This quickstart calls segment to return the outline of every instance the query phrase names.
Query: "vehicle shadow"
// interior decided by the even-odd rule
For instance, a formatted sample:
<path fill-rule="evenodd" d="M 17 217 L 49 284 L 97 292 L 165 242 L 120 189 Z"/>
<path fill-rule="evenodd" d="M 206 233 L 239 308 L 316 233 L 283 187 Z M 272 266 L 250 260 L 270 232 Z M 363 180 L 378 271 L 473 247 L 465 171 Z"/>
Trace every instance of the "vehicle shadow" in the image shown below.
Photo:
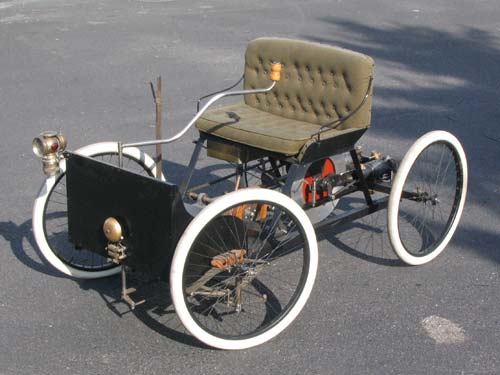
<path fill-rule="evenodd" d="M 32 232 L 32 220 L 30 219 L 19 225 L 10 221 L 0 222 L 0 234 L 10 245 L 12 253 L 24 265 L 35 271 L 52 277 L 73 279 L 83 290 L 92 290 L 97 292 L 110 311 L 120 317 L 125 314 L 132 313 L 147 326 L 160 334 L 173 340 L 191 346 L 203 348 L 207 347 L 199 342 L 186 332 L 178 319 L 172 306 L 168 284 L 159 280 L 150 280 L 132 273 L 129 277 L 130 285 L 138 289 L 137 296 L 133 295 L 134 298 L 147 300 L 144 304 L 139 306 L 134 310 L 130 309 L 128 305 L 121 300 L 121 280 L 119 276 L 114 276 L 102 279 L 90 280 L 81 280 L 72 278 L 59 272 L 48 263 L 39 251 Z"/>
<path fill-rule="evenodd" d="M 35 241 L 32 230 L 32 220 L 30 219 L 19 225 L 11 221 L 0 222 L 0 234 L 5 240 L 9 242 L 13 255 L 23 264 L 36 271 L 54 277 L 65 277 L 53 268 L 40 253 Z"/>
<path fill-rule="evenodd" d="M 54 277 L 72 279 L 84 290 L 92 290 L 98 293 L 108 309 L 119 317 L 131 313 L 147 326 L 163 336 L 186 345 L 203 348 L 209 348 L 190 335 L 185 329 L 175 313 L 170 296 L 170 291 L 167 283 L 157 279 L 149 279 L 143 275 L 132 273 L 128 274 L 128 284 L 139 291 L 131 296 L 135 300 L 143 300 L 147 301 L 133 310 L 121 299 L 121 280 L 119 276 L 112 276 L 104 279 L 88 280 L 75 279 L 60 272 L 47 262 L 39 250 L 32 231 L 32 218 L 20 224 L 10 221 L 0 222 L 0 234 L 10 245 L 11 250 L 14 255 L 21 263 L 37 272 Z M 232 172 L 232 165 L 217 163 L 196 171 L 192 181 L 192 185 L 200 184 L 215 179 Z M 163 171 L 168 177 L 172 176 L 177 180 L 174 182 L 180 182 L 187 172 L 187 167 L 166 161 L 163 166 Z M 212 190 L 214 194 L 233 190 L 234 186 L 231 179 L 220 184 Z"/>
<path fill-rule="evenodd" d="M 403 267 L 407 266 L 393 252 L 389 241 L 387 229 L 386 210 L 384 209 L 353 221 L 347 222 L 335 227 L 329 232 L 323 234 L 319 237 L 326 240 L 332 245 L 344 252 L 350 255 L 368 262 L 380 265 L 395 267 Z M 361 196 L 350 196 L 340 199 L 339 203 L 333 214 L 341 214 L 366 205 L 364 198 Z M 373 199 L 380 198 L 378 196 Z"/>
<path fill-rule="evenodd" d="M 370 55 L 375 61 L 374 99 L 372 117 L 372 126 L 362 141 L 365 146 L 377 148 L 401 159 L 405 151 L 398 155 L 388 147 L 395 142 L 409 147 L 418 137 L 429 131 L 439 129 L 449 131 L 459 139 L 466 151 L 469 173 L 468 194 L 462 220 L 453 240 L 465 244 L 464 251 L 471 251 L 482 257 L 499 262 L 497 247 L 498 228 L 491 224 L 500 221 L 500 172 L 498 166 L 498 155 L 500 151 L 500 138 L 498 128 L 500 109 L 497 98 L 500 87 L 500 38 L 498 34 L 485 29 L 464 26 L 450 30 L 422 25 L 414 25 L 399 23 L 372 25 L 335 17 L 320 17 L 315 20 L 326 25 L 328 31 L 319 35 L 301 35 L 307 40 L 339 46 Z M 381 145 L 381 138 L 387 145 Z"/>
<path fill-rule="evenodd" d="M 144 302 L 133 309 L 121 299 L 121 279 L 119 276 L 98 280 L 76 280 L 83 290 L 92 290 L 97 292 L 105 304 L 107 308 L 120 318 L 127 314 L 132 314 L 149 328 L 161 335 L 175 341 L 189 346 L 203 348 L 209 348 L 197 340 L 187 332 L 177 316 L 171 300 L 169 287 L 166 282 L 158 279 L 150 279 L 145 275 L 132 272 L 127 274 L 127 286 L 138 290 L 129 296 L 135 301 L 139 301 L 144 300 Z"/>

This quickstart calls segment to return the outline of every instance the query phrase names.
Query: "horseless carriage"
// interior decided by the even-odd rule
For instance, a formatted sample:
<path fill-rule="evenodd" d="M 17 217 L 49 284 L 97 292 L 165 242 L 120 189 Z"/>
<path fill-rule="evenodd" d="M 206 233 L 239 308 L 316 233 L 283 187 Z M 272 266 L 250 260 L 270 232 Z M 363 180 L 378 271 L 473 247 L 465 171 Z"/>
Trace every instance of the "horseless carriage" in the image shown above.
<path fill-rule="evenodd" d="M 422 136 L 410 148 L 400 164 L 376 151 L 366 156 L 355 144 L 370 125 L 374 60 L 365 55 L 336 47 L 278 38 L 260 38 L 249 43 L 245 57 L 244 90 L 230 91 L 237 85 L 202 98 L 208 100 L 181 132 L 170 138 L 134 143 L 106 142 L 89 145 L 72 152 L 66 151 L 66 139 L 61 133 L 45 132 L 33 140 L 33 150 L 42 160 L 46 179 L 34 204 L 33 227 L 36 241 L 43 255 L 59 271 L 76 278 L 98 278 L 122 273 L 122 297 L 133 309 L 137 304 L 130 295 L 134 290 L 127 287 L 127 272 L 134 269 L 169 281 L 173 304 L 180 319 L 190 333 L 209 346 L 225 349 L 244 349 L 260 344 L 276 336 L 296 318 L 311 293 L 318 265 L 316 233 L 387 208 L 389 241 L 398 257 L 407 264 L 420 265 L 434 259 L 447 245 L 456 229 L 464 206 L 467 184 L 467 166 L 464 152 L 457 138 L 445 131 L 433 131 Z M 159 163 L 142 151 L 139 147 L 170 143 L 182 137 L 194 124 L 199 132 L 184 181 L 178 186 L 165 180 Z M 192 187 L 192 176 L 201 152 L 205 147 L 209 156 L 230 163 L 235 170 L 229 175 Z M 335 210 L 338 200 L 357 192 L 364 194 L 364 205 L 338 214 Z M 244 102 L 206 111 L 220 98 L 242 94 Z M 341 172 L 334 163 L 332 157 L 344 153 L 351 158 Z M 205 190 L 214 186 L 224 186 L 218 197 L 208 195 Z"/>

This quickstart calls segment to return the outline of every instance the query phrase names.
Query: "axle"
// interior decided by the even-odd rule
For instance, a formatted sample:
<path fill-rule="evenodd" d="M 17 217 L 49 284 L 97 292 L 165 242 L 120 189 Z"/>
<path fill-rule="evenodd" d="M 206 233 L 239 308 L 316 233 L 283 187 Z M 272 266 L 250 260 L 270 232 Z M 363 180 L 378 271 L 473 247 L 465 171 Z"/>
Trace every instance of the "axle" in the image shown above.
<path fill-rule="evenodd" d="M 332 173 L 323 177 L 319 176 L 315 178 L 310 185 L 310 189 L 313 197 L 312 206 L 314 207 L 318 203 L 315 198 L 317 192 L 321 197 L 323 192 L 328 192 L 326 199 L 336 199 L 344 195 L 349 194 L 360 189 L 362 180 L 366 183 L 368 187 L 382 183 L 390 182 L 394 173 L 397 169 L 396 162 L 389 156 L 382 158 L 381 154 L 373 151 L 369 157 L 361 155 L 359 148 L 356 152 L 360 165 L 361 177 L 355 167 L 354 162 L 346 164 L 346 171 L 342 173 Z M 338 189 L 339 187 L 344 189 Z"/>

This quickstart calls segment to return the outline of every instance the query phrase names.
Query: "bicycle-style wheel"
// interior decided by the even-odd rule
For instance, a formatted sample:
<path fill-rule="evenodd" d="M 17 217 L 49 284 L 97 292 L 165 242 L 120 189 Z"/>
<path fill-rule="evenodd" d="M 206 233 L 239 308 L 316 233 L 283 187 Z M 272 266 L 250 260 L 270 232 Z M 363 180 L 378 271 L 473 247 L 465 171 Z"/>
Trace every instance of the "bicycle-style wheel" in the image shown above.
<path fill-rule="evenodd" d="M 410 265 L 420 265 L 431 261 L 442 252 L 451 239 L 456 229 L 462 213 L 465 201 L 467 189 L 467 163 L 464 151 L 459 141 L 450 133 L 443 131 L 434 131 L 426 134 L 417 140 L 409 150 L 403 160 L 395 177 L 391 191 L 388 206 L 388 230 L 390 241 L 394 250 L 401 260 Z"/>
<path fill-rule="evenodd" d="M 35 201 L 33 212 L 33 230 L 36 242 L 42 254 L 52 266 L 67 275 L 78 278 L 89 279 L 104 277 L 118 273 L 120 270 L 118 265 L 109 262 L 107 258 L 85 249 L 75 249 L 74 245 L 69 242 L 68 227 L 65 162 L 61 161 L 61 174 L 47 178 L 43 184 Z M 136 148 L 124 148 L 123 153 L 123 168 L 139 174 L 143 174 L 151 176 L 155 176 L 155 163 L 148 155 Z M 75 152 L 85 156 L 89 156 L 105 162 L 118 165 L 118 150 L 116 142 L 102 142 L 83 147 Z"/>
<path fill-rule="evenodd" d="M 278 192 L 266 189 L 250 188 L 240 190 L 223 196 L 204 208 L 189 225 L 179 241 L 173 259 L 170 278 L 172 299 L 176 310 L 185 327 L 198 339 L 208 345 L 222 349 L 243 349 L 258 345 L 274 337 L 286 328 L 300 312 L 310 295 L 316 274 L 318 258 L 316 237 L 312 225 L 303 210 L 290 198 Z"/>

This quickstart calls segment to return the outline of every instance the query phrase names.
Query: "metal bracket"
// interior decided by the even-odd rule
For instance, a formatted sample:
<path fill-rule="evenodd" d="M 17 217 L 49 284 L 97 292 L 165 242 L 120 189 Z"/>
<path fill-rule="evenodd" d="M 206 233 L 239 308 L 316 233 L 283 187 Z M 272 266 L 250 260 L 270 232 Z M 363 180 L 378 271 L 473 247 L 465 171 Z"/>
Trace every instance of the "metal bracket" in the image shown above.
<path fill-rule="evenodd" d="M 109 243 L 107 247 L 106 248 L 108 257 L 113 263 L 117 264 L 121 264 L 123 260 L 127 257 L 126 251 L 126 247 L 120 243 L 119 242 L 117 243 Z"/>
<path fill-rule="evenodd" d="M 135 292 L 136 292 L 136 288 L 127 288 L 126 283 L 126 273 L 125 266 L 123 263 L 121 267 L 122 287 L 121 299 L 124 301 L 130 306 L 131 310 L 134 310 L 136 306 L 145 303 L 145 299 L 138 301 L 134 301 L 129 295 Z"/>
<path fill-rule="evenodd" d="M 373 202 L 370 194 L 368 185 L 364 176 L 363 173 L 357 150 L 354 149 L 349 152 L 353 161 L 356 172 L 356 176 L 358 180 L 358 184 L 362 191 L 364 195 L 366 202 L 368 206 L 372 206 Z"/>
<path fill-rule="evenodd" d="M 126 249 L 128 248 L 119 242 L 115 243 L 109 242 L 106 248 L 107 252 L 109 258 L 113 263 L 121 265 L 121 272 L 122 284 L 121 299 L 128 304 L 133 311 L 137 305 L 143 304 L 146 300 L 135 301 L 129 296 L 137 290 L 134 288 L 127 288 L 126 272 L 126 268 L 123 262 L 127 257 Z"/>

